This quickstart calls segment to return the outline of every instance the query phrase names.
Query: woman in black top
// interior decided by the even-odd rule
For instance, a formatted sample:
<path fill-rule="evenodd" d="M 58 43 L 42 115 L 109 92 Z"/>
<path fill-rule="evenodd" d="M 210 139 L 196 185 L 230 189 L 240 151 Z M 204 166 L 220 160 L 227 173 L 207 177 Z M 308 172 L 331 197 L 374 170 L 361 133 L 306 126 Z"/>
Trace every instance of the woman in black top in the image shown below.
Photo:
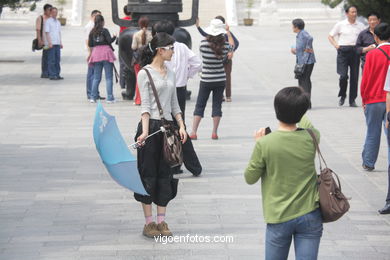
<path fill-rule="evenodd" d="M 109 32 L 104 26 L 104 17 L 98 14 L 95 18 L 95 26 L 91 31 L 89 37 L 89 42 L 88 44 L 91 50 L 88 60 L 90 66 L 94 66 L 94 73 L 92 87 L 92 99 L 90 99 L 90 103 L 95 103 L 98 97 L 98 87 L 101 80 L 103 67 L 105 71 L 106 79 L 107 103 L 111 103 L 115 102 L 113 94 L 113 71 L 114 61 L 116 60 L 111 43 L 115 41 L 116 37 L 115 34 L 112 38 Z"/>

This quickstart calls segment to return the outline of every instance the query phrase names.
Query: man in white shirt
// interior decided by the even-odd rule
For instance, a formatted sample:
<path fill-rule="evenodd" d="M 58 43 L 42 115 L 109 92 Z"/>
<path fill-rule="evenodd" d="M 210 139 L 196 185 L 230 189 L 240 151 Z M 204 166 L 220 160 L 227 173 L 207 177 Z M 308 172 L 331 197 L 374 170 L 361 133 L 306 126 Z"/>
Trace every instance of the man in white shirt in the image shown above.
<path fill-rule="evenodd" d="M 48 4 L 45 4 L 43 8 L 44 10 L 44 14 L 37 17 L 36 22 L 36 38 L 38 39 L 38 43 L 40 47 L 44 47 L 45 43 L 46 36 L 45 33 L 45 23 L 50 17 L 50 16 L 52 5 Z M 44 48 L 42 49 L 41 70 L 41 78 L 49 78 L 48 71 L 48 52 L 49 52 L 48 48 Z"/>
<path fill-rule="evenodd" d="M 356 41 L 361 31 L 365 29 L 364 25 L 356 20 L 357 16 L 357 8 L 354 6 L 350 6 L 345 9 L 347 19 L 344 20 L 337 23 L 330 32 L 328 38 L 330 42 L 337 50 L 337 72 L 340 76 L 339 81 L 339 86 L 340 88 L 338 96 L 340 97 L 339 106 L 344 105 L 348 83 L 348 68 L 350 68 L 350 79 L 349 102 L 350 107 L 357 107 L 355 100 L 357 96 L 360 58 L 356 48 Z M 338 37 L 338 41 L 336 41 L 335 37 Z"/>
<path fill-rule="evenodd" d="M 85 47 L 88 52 L 88 56 L 90 52 L 90 48 L 88 45 L 89 35 L 94 26 L 95 21 L 95 17 L 102 14 L 99 10 L 94 10 L 91 12 L 91 16 L 89 21 L 84 28 L 85 42 Z M 87 74 L 86 79 L 86 88 L 87 100 L 93 99 L 92 98 L 92 85 L 94 72 L 94 68 L 93 64 L 87 64 L 88 66 Z M 104 100 L 105 98 L 106 97 L 101 97 L 98 90 L 98 99 Z"/>
<path fill-rule="evenodd" d="M 58 11 L 56 7 L 51 8 L 51 17 L 47 20 L 45 25 L 46 39 L 45 45 L 49 47 L 48 60 L 48 66 L 49 76 L 50 80 L 60 80 L 64 78 L 60 76 L 61 67 L 60 69 L 60 61 L 61 51 L 59 50 L 63 48 L 61 37 L 61 25 L 57 18 Z"/>

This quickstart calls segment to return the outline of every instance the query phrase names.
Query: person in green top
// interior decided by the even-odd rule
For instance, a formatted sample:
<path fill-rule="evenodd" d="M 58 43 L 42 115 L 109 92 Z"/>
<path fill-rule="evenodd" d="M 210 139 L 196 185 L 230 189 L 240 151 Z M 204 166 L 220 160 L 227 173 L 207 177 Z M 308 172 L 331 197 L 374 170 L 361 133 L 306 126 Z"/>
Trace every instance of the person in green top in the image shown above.
<path fill-rule="evenodd" d="M 254 184 L 261 178 L 262 201 L 265 221 L 267 225 L 266 233 L 265 260 L 272 260 L 287 259 L 292 238 L 294 238 L 295 253 L 296 259 L 317 259 L 320 241 L 323 229 L 321 213 L 319 209 L 319 195 L 317 187 L 317 179 L 314 160 L 316 151 L 312 138 L 305 128 L 311 128 L 319 141 L 319 131 L 315 129 L 305 114 L 310 105 L 310 100 L 301 87 L 288 87 L 279 91 L 275 97 L 274 104 L 276 116 L 279 121 L 279 130 L 266 135 L 264 127 L 255 133 L 256 144 L 253 153 L 245 172 L 245 179 L 248 184 Z"/>

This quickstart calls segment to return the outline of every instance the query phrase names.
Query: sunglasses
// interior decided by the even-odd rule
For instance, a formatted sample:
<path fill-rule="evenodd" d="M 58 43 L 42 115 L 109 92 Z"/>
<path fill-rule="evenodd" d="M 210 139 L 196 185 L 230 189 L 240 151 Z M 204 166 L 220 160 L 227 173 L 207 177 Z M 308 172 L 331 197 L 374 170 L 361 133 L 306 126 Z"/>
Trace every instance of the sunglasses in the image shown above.
<path fill-rule="evenodd" d="M 167 46 L 163 47 L 158 47 L 165 50 L 172 50 L 173 51 L 174 50 L 174 46 Z"/>

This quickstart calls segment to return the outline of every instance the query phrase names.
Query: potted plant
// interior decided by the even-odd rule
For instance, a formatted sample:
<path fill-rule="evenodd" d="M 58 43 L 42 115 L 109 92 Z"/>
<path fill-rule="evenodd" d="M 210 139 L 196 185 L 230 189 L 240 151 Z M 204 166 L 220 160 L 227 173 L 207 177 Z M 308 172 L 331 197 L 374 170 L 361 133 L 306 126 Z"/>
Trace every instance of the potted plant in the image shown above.
<path fill-rule="evenodd" d="M 244 18 L 244 25 L 247 26 L 252 26 L 253 24 L 253 18 L 251 18 L 251 10 L 254 4 L 254 0 L 246 0 L 246 4 L 248 17 L 246 18 Z"/>
<path fill-rule="evenodd" d="M 67 1 L 68 0 L 56 0 L 56 1 L 59 6 L 58 11 L 59 9 L 59 17 L 58 19 L 63 27 L 64 26 L 66 25 L 67 18 L 65 17 L 63 17 L 64 6 L 66 5 Z"/>

